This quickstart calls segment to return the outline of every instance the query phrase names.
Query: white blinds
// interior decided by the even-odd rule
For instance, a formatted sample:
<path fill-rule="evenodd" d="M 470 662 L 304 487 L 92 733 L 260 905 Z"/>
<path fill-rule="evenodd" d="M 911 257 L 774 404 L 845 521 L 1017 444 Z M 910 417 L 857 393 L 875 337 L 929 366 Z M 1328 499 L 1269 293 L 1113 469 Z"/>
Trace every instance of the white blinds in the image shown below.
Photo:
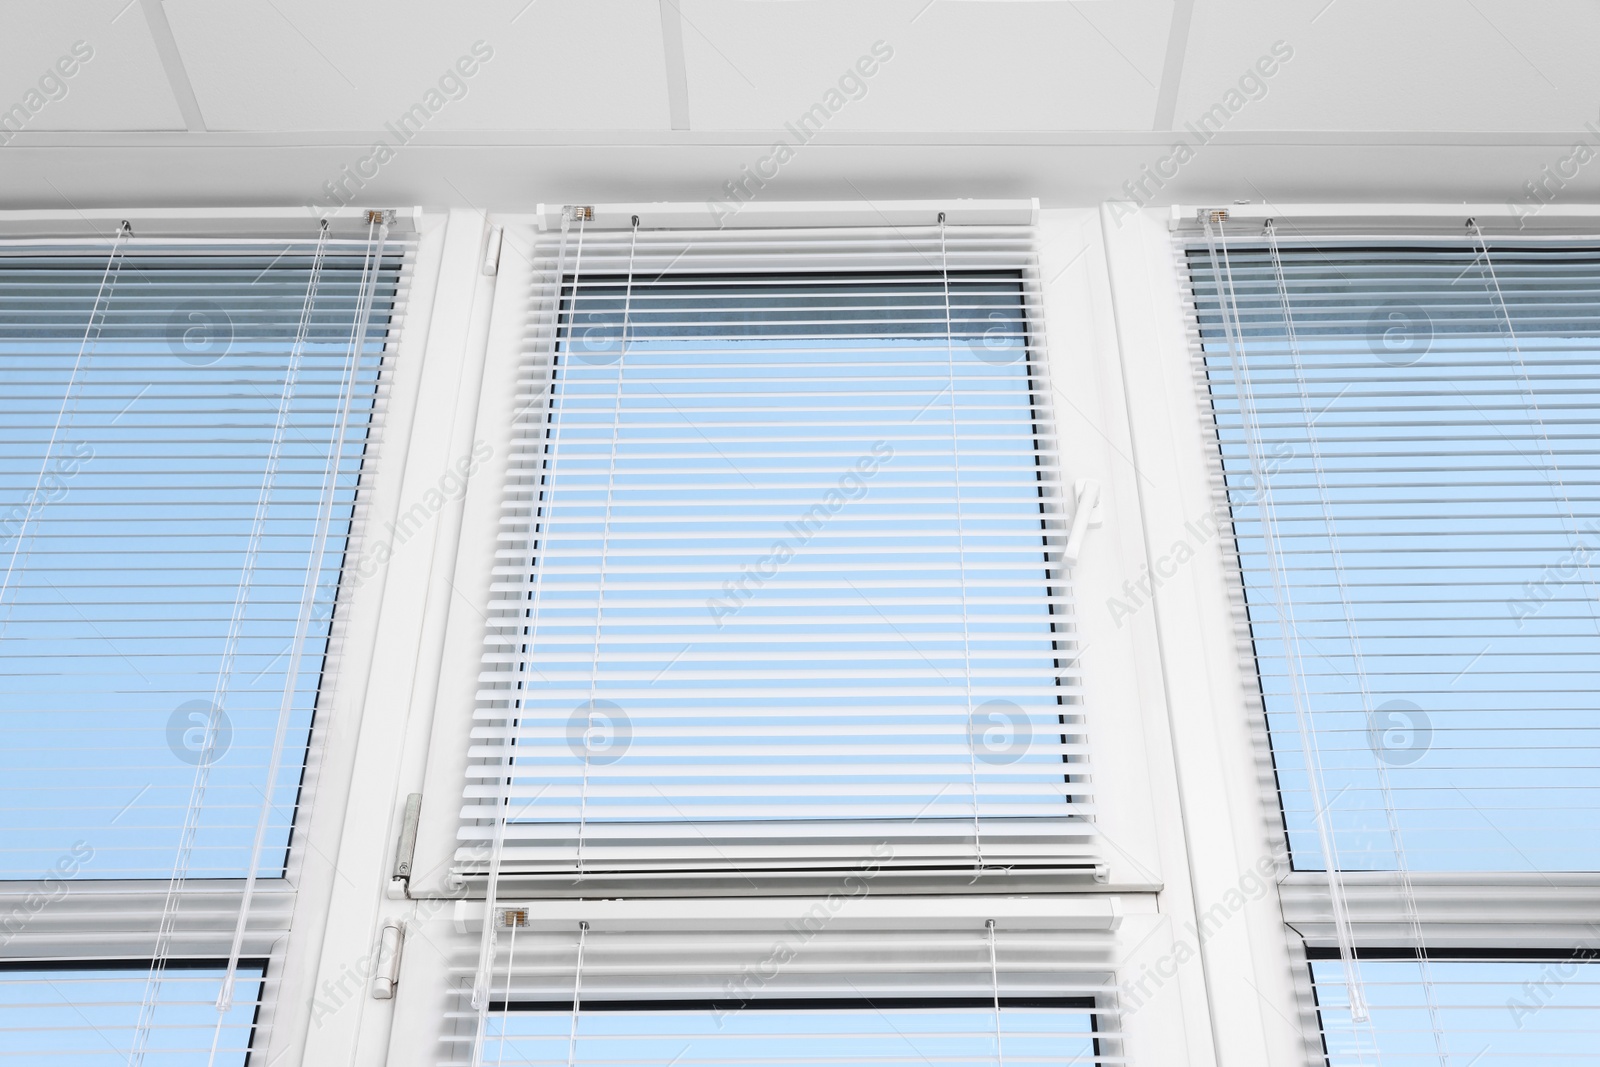
<path fill-rule="evenodd" d="M 380 264 L 369 238 L 322 238 L 308 221 L 305 240 L 164 240 L 124 234 L 113 246 L 15 241 L 0 246 L 0 453 L 0 704 L 9 742 L 0 758 L 0 878 L 38 878 L 70 860 L 76 878 L 225 877 L 246 874 L 275 749 L 282 750 L 259 870 L 270 876 L 282 871 L 369 424 L 377 410 L 384 337 L 401 312 L 403 242 L 391 239 Z M 365 336 L 354 338 L 364 299 L 373 307 Z M 287 733 L 277 735 L 287 691 Z"/>
<path fill-rule="evenodd" d="M 1591 565 L 1600 519 L 1600 249 L 1589 243 L 1435 238 L 1267 239 L 1229 223 L 1227 239 L 1187 249 L 1197 317 L 1195 340 L 1209 388 L 1290 842 L 1297 868 L 1323 868 L 1330 845 L 1344 870 L 1600 870 L 1600 633 Z"/>
<path fill-rule="evenodd" d="M 1358 964 L 1371 1017 L 1366 1024 L 1352 1020 L 1340 965 L 1324 959 L 1312 960 L 1324 1044 L 1330 1067 L 1380 1063 L 1388 1067 L 1438 1067 L 1442 1064 L 1472 1064 L 1476 1067 L 1507 1067 L 1527 1064 L 1574 1065 L 1595 1063 L 1595 1035 L 1600 1032 L 1600 968 L 1590 952 L 1509 958 L 1507 953 L 1487 953 L 1474 960 L 1464 951 L 1428 960 L 1428 981 L 1415 958 L 1390 958 L 1404 953 L 1366 953 Z"/>
<path fill-rule="evenodd" d="M 481 1062 L 488 1063 L 597 1062 L 690 1062 L 895 1063 L 920 1061 L 995 1064 L 997 995 L 1002 1063 L 1123 1063 L 1110 964 L 1111 936 L 1003 920 L 993 933 L 978 919 L 942 929 L 922 929 L 891 919 L 860 925 L 837 919 L 820 898 L 809 912 L 802 901 L 789 923 L 769 928 L 696 928 L 684 923 L 674 929 L 558 928 L 539 919 L 539 904 L 510 906 L 532 929 L 509 925 L 503 910 L 497 914 L 501 952 L 485 1013 Z M 473 971 L 463 957 L 453 1032 L 444 1038 L 443 1063 L 470 1064 L 478 1014 L 468 1003 Z"/>
<path fill-rule="evenodd" d="M 1068 585 L 1056 552 L 1071 519 L 1053 450 L 1030 228 L 993 226 L 704 231 L 593 228 L 578 220 L 533 242 L 536 283 L 521 376 L 517 433 L 501 519 L 491 614 L 457 863 L 460 873 L 566 880 L 612 876 L 692 878 L 720 870 L 838 877 L 869 862 L 889 871 L 1093 871 L 1091 803 Z"/>

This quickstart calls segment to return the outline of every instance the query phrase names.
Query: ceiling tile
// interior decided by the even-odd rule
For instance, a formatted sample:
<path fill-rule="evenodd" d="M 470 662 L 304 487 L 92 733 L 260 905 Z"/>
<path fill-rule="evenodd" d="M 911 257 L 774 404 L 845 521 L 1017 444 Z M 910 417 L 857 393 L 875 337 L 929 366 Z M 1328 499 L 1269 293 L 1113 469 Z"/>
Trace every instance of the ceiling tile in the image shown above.
<path fill-rule="evenodd" d="M 1600 112 L 1600 68 L 1593 62 L 1593 43 L 1600 39 L 1600 8 L 1588 0 L 1556 0 L 1535 6 L 1503 0 L 1411 0 L 1400 4 L 1378 0 L 1329 0 L 1289 5 L 1275 0 L 1197 2 L 1176 116 L 1178 127 L 1211 108 L 1281 39 L 1294 55 L 1266 84 L 1266 95 L 1243 106 L 1226 123 L 1229 130 L 1438 131 L 1577 131 Z"/>
<path fill-rule="evenodd" d="M 26 122 L 26 130 L 180 130 L 185 127 L 139 6 L 126 0 L 94 0 L 69 4 L 7 4 L 4 33 L 0 33 L 0 110 L 35 101 L 39 106 Z M 76 43 L 89 60 L 65 63 L 62 69 L 75 69 L 71 78 L 61 78 L 59 88 L 51 76 L 59 59 L 76 60 L 71 51 Z"/>
<path fill-rule="evenodd" d="M 668 124 L 659 17 L 656 0 L 509 0 L 457 6 L 426 2 L 328 4 L 323 0 L 167 0 L 170 18 L 209 128 L 216 130 L 380 130 L 419 104 L 430 109 L 427 130 L 664 129 Z M 473 75 L 459 78 L 451 68 L 464 57 Z"/>
<path fill-rule="evenodd" d="M 973 0 L 896 0 L 868 5 L 848 0 L 753 2 L 746 0 L 682 0 L 693 129 L 780 129 L 826 97 L 878 41 L 893 54 L 865 85 L 865 95 L 845 101 L 828 120 L 828 129 L 864 131 L 1067 130 L 1149 129 L 1160 78 L 1171 6 L 1169 0 L 1130 0 L 1124 3 L 998 3 Z"/>

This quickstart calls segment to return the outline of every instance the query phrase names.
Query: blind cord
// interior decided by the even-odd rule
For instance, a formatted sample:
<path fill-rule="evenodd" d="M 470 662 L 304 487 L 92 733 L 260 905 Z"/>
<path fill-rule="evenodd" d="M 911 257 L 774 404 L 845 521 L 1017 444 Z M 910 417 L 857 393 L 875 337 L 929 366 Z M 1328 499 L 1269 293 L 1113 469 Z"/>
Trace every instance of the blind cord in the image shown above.
<path fill-rule="evenodd" d="M 993 996 L 997 1067 L 1003 1067 L 1004 1061 L 999 986 L 998 981 L 996 935 L 996 921 L 990 918 L 986 923 Z"/>
<path fill-rule="evenodd" d="M 502 1065 L 508 1033 L 512 999 L 512 983 L 515 966 L 515 942 L 520 916 L 508 910 L 506 914 L 510 930 L 505 991 L 502 1008 L 501 1030 L 496 1062 L 498 1067 Z M 493 922 L 493 914 L 488 915 L 488 921 Z"/>
<path fill-rule="evenodd" d="M 1590 595 L 1584 599 L 1600 631 L 1600 616 L 1594 607 L 1600 599 L 1597 595 L 1589 553 L 1583 547 L 1582 531 L 1565 485 L 1561 468 L 1557 461 L 1540 406 L 1530 378 L 1515 327 L 1485 239 L 1475 219 L 1467 219 L 1466 228 L 1477 247 L 1477 255 L 1481 256 L 1487 283 L 1504 326 L 1527 406 L 1534 419 L 1537 434 L 1550 476 L 1554 481 L 1553 488 L 1574 539 L 1573 547 L 1584 576 L 1583 583 Z"/>
<path fill-rule="evenodd" d="M 1215 229 L 1209 213 L 1202 216 L 1218 306 L 1252 479 L 1257 491 L 1263 549 L 1266 555 L 1294 710 L 1304 757 L 1313 815 L 1325 863 L 1325 873 L 1354 1022 L 1366 1022 L 1368 1018 L 1359 969 L 1354 952 L 1354 940 L 1323 781 L 1320 756 L 1307 702 L 1292 596 L 1286 584 L 1277 531 L 1275 503 L 1262 455 L 1261 430 L 1256 420 L 1253 391 L 1243 363 L 1243 338 L 1224 234 Z"/>
<path fill-rule="evenodd" d="M 320 228 L 300 320 L 293 343 L 280 406 L 236 603 L 223 667 L 213 699 L 206 743 L 210 747 L 231 679 L 231 667 L 243 621 L 244 608 L 253 580 L 256 556 L 265 527 L 272 486 L 275 482 L 290 410 L 310 332 L 316 296 L 325 259 L 329 225 L 323 220 Z M 270 817 L 273 788 L 280 769 L 289 716 L 298 686 L 298 662 L 295 658 L 287 674 L 267 774 L 267 781 L 260 809 L 226 973 L 217 997 L 217 1032 L 219 1036 L 224 1015 L 232 1005 L 233 989 L 242 950 L 244 932 Z M 324 478 L 324 496 L 330 498 L 336 482 L 343 431 L 338 431 L 341 445 L 331 450 Z M 308 563 L 305 591 L 313 596 L 321 569 L 321 551 L 316 551 Z M 343 424 L 348 418 L 351 388 L 336 418 Z M 365 270 L 360 298 L 370 310 Z M 293 639 L 296 646 L 302 645 L 306 630 L 298 626 Z M 360 362 L 358 349 L 350 355 L 352 367 Z M 318 531 L 324 530 L 325 515 L 318 514 Z M 309 617 L 302 595 L 302 610 L 308 629 Z M 361 340 L 365 339 L 365 324 L 361 323 Z M 377 263 L 373 266 L 372 279 L 377 277 Z M 215 1060 L 215 1043 L 208 1064 Z"/>
<path fill-rule="evenodd" d="M 66 389 L 41 461 L 41 466 L 10 556 L 4 578 L 0 583 L 0 604 L 6 607 L 5 623 L 0 623 L 0 636 L 10 620 L 12 606 L 6 600 L 19 556 L 28 534 L 54 450 L 64 424 L 76 410 L 77 386 L 82 368 L 97 344 L 124 257 L 123 243 L 133 236 L 130 224 L 123 220 L 113 241 L 80 346 L 69 377 Z"/>
<path fill-rule="evenodd" d="M 1328 545 L 1342 615 L 1350 645 L 1351 661 L 1357 682 L 1360 705 L 1369 727 L 1374 721 L 1373 701 L 1355 611 L 1349 595 L 1349 586 L 1318 433 L 1316 429 L 1288 288 L 1273 224 L 1269 219 L 1264 229 L 1277 295 L 1280 303 L 1297 394 L 1306 417 L 1306 432 L 1317 492 L 1317 500 Z M 1433 986 L 1427 970 L 1425 942 L 1391 785 L 1383 759 L 1373 760 L 1401 885 L 1401 899 L 1423 971 L 1423 987 L 1437 1054 L 1442 1067 L 1447 1067 L 1448 1057 Z"/>
<path fill-rule="evenodd" d="M 495 810 L 485 890 L 485 921 L 470 1003 L 477 1015 L 470 1067 L 481 1067 L 496 943 L 493 916 L 498 896 L 498 884 L 502 867 L 506 826 L 510 818 L 512 775 L 514 767 L 515 728 L 520 724 L 517 706 L 522 698 L 513 695 L 503 721 L 506 732 L 503 761 L 507 774 L 501 781 L 505 793 L 490 798 Z M 561 348 L 562 306 L 568 238 L 574 213 L 563 211 L 560 229 L 561 235 L 556 260 L 552 318 L 546 423 L 550 426 L 542 452 L 538 486 L 543 486 L 560 440 L 561 408 L 556 402 L 557 363 Z M 533 572 L 533 589 L 528 593 L 529 604 L 518 618 L 518 628 L 526 631 L 516 643 L 527 646 L 536 638 L 544 568 L 535 565 L 538 554 L 548 548 L 556 482 L 550 480 L 548 494 L 536 490 L 530 511 L 523 573 Z M 573 288 L 573 306 L 567 318 L 569 341 L 577 304 L 577 282 L 581 267 L 584 220 L 580 218 Z M 549 788 L 545 785 L 524 806 L 524 810 Z"/>
<path fill-rule="evenodd" d="M 606 568 L 608 563 L 620 429 L 620 416 L 623 397 L 626 350 L 639 216 L 633 215 L 622 324 L 619 345 L 616 389 L 614 399 L 599 568 L 597 577 L 595 631 L 592 653 L 585 733 L 583 737 L 583 766 L 577 834 L 577 879 L 581 881 L 584 875 L 584 848 L 592 750 L 590 740 L 594 725 L 605 595 Z"/>
<path fill-rule="evenodd" d="M 232 682 L 232 674 L 266 525 L 270 502 L 288 426 L 290 409 L 303 359 L 304 344 L 326 247 L 327 229 L 325 221 L 319 232 L 295 338 L 290 353 L 256 503 L 213 690 L 173 868 L 166 895 L 129 1060 L 131 1065 L 143 1064 L 180 901 L 189 869 L 207 792 L 219 726 Z M 238 951 L 233 952 L 214 1001 L 218 1012 L 208 1064 L 214 1060 L 226 1012 L 232 1007 L 232 986 L 237 970 Z M 241 900 L 238 934 L 240 938 L 249 903 L 249 888 Z M 252 887 L 260 851 L 252 851 L 247 877 Z M 292 673 L 286 677 L 286 686 L 292 693 L 297 682 Z"/>
<path fill-rule="evenodd" d="M 957 415 L 955 367 L 953 349 L 953 325 L 946 232 L 946 215 L 941 211 L 938 216 L 941 272 L 945 318 L 952 456 L 952 466 L 958 554 L 958 570 L 962 617 L 963 663 L 966 704 L 966 727 L 974 838 L 974 879 L 983 872 L 984 864 L 975 736 L 977 728 L 972 679 L 971 633 L 967 592 L 965 543 L 961 494 L 960 453 L 960 435 Z"/>
<path fill-rule="evenodd" d="M 576 1060 L 576 1044 L 580 1012 L 581 982 L 585 943 L 590 924 L 586 921 L 580 921 L 576 963 L 574 975 L 573 1001 L 569 1034 L 569 1045 L 567 1059 L 567 1067 L 574 1067 Z"/>

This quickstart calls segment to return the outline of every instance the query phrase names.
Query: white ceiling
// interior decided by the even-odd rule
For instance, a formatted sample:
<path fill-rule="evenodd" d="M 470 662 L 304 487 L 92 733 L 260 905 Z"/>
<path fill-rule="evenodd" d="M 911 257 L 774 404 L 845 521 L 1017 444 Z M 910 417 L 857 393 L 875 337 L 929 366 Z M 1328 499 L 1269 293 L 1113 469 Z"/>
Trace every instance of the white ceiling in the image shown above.
<path fill-rule="evenodd" d="M 1590 0 L 1551 0 L 1536 6 L 1497 0 L 891 0 L 489 0 L 453 6 L 419 0 L 65 0 L 49 5 L 11 5 L 0 44 L 0 110 L 18 101 L 80 40 L 94 55 L 0 152 L 0 207 L 304 203 L 377 140 L 479 41 L 494 53 L 361 193 L 362 203 L 526 207 L 537 201 L 707 199 L 754 161 L 879 42 L 893 53 L 763 193 L 773 199 L 1038 195 L 1048 204 L 1091 203 L 1118 195 L 1122 181 L 1135 178 L 1281 40 L 1294 53 L 1164 190 L 1162 201 L 1232 199 L 1505 200 L 1580 137 L 1586 120 L 1600 128 L 1600 68 L 1589 53 L 1600 36 L 1600 9 Z M 1596 178 L 1585 175 L 1562 195 L 1594 200 Z"/>

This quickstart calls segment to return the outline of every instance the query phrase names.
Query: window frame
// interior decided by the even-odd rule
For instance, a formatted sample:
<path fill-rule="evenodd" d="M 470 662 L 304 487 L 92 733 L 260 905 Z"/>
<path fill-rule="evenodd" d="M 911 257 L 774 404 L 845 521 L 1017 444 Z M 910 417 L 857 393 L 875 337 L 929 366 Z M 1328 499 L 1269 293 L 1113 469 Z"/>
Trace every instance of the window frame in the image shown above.
<path fill-rule="evenodd" d="M 1090 531 L 1077 575 L 1080 636 L 1096 663 L 1084 678 L 1099 804 L 1097 823 L 1113 845 L 1104 851 L 1110 877 L 1105 884 L 1068 889 L 1067 894 L 1116 901 L 1124 920 L 1114 938 L 1135 965 L 1168 957 L 1182 939 L 1181 917 L 1162 914 L 1187 891 L 1183 857 L 1176 793 L 1165 785 L 1174 754 L 1149 641 L 1149 614 L 1125 626 L 1090 608 L 1139 575 L 1143 564 L 1140 510 L 1132 467 L 1124 387 L 1099 215 L 1092 208 L 1038 214 L 1042 298 L 1038 320 L 1028 324 L 1049 338 L 1048 357 L 1056 387 L 1058 433 L 1073 474 L 1099 480 L 1106 525 Z M 423 794 L 411 881 L 391 884 L 381 912 L 406 918 L 408 943 L 426 943 L 402 957 L 401 995 L 423 1010 L 396 1013 L 386 1043 L 396 1049 L 436 1040 L 427 1013 L 441 1011 L 478 941 L 464 886 L 449 882 L 484 621 L 470 593 L 488 586 L 509 434 L 532 277 L 528 252 L 540 226 L 555 223 L 559 208 L 537 214 L 452 212 L 449 254 L 477 270 L 489 241 L 500 247 L 490 309 L 483 306 L 482 286 L 442 276 L 438 297 L 471 304 L 485 319 L 475 326 L 468 357 L 483 360 L 475 433 L 493 449 L 464 494 L 455 556 L 445 566 L 455 591 L 443 611 L 438 658 L 425 734 L 413 714 L 406 751 L 422 757 L 415 784 L 400 789 Z M 1164 1025 L 1155 1006 L 1127 1020 L 1128 1040 L 1173 1063 L 1186 1063 L 1191 1041 L 1211 1042 L 1191 970 L 1161 990 L 1162 1006 L 1181 1012 L 1183 1026 Z M 908 895 L 882 898 L 905 910 L 967 898 L 957 912 L 972 918 L 986 905 L 953 886 L 883 889 Z M 808 218 L 841 221 L 818 205 L 774 205 L 771 215 L 749 208 L 738 222 L 750 226 L 801 225 Z M 880 205 L 855 215 L 856 222 L 928 224 L 938 205 Z M 313 1034 L 315 1048 L 346 1051 L 354 1038 L 325 1039 Z M 642 892 L 626 903 L 665 908 L 671 900 Z M 630 206 L 601 206 L 596 217 L 626 218 Z M 737 896 L 705 901 L 725 909 Z M 685 225 L 704 225 L 685 207 Z"/>
<path fill-rule="evenodd" d="M 1219 524 L 1228 514 L 1218 491 L 1219 461 L 1206 381 L 1198 365 L 1184 250 L 1200 234 L 1199 212 L 1226 211 L 1232 227 L 1271 220 L 1299 235 L 1370 236 L 1372 241 L 1433 234 L 1464 240 L 1462 224 L 1467 217 L 1480 219 L 1485 236 L 1522 231 L 1521 220 L 1504 205 L 1447 205 L 1250 204 L 1225 208 L 1189 207 L 1134 212 L 1133 220 L 1114 226 L 1124 207 L 1107 211 L 1113 256 L 1122 258 L 1130 283 L 1136 271 L 1156 280 L 1149 290 L 1164 321 L 1157 332 L 1127 324 L 1160 347 L 1164 368 L 1150 370 L 1147 391 L 1132 393 L 1145 440 L 1180 457 L 1177 470 L 1162 464 L 1158 473 L 1199 508 L 1215 501 Z M 1184 656 L 1201 651 L 1215 672 L 1235 675 L 1231 690 L 1215 707 L 1214 725 L 1234 736 L 1232 759 L 1255 795 L 1239 799 L 1255 809 L 1247 821 L 1276 863 L 1278 930 L 1261 923 L 1256 946 L 1215 946 L 1259 974 L 1269 956 L 1289 964 L 1284 996 L 1273 997 L 1279 1016 L 1299 1021 L 1299 1056 L 1307 1063 L 1326 1064 L 1318 1002 L 1308 957 L 1324 957 L 1337 942 L 1327 873 L 1288 868 L 1286 834 L 1244 606 L 1243 586 L 1229 538 L 1219 538 L 1208 567 L 1215 572 L 1200 596 L 1172 598 L 1171 612 L 1182 617 L 1164 646 Z M 1415 912 L 1430 951 L 1524 954 L 1575 951 L 1591 939 L 1600 915 L 1592 894 L 1600 887 L 1600 872 L 1515 873 L 1410 872 Z M 1341 874 L 1357 954 L 1412 951 L 1411 923 L 1400 875 L 1389 871 L 1348 871 Z M 1593 241 L 1600 226 L 1600 212 L 1582 206 L 1541 217 L 1530 233 Z M 1179 420 L 1177 433 L 1154 417 L 1162 406 Z M 1189 760 L 1182 771 L 1190 779 L 1197 767 Z M 1201 890 L 1211 896 L 1222 882 Z"/>
<path fill-rule="evenodd" d="M 396 307 L 385 334 L 371 407 L 364 410 L 365 431 L 352 519 L 337 569 L 339 577 L 302 768 L 294 789 L 279 788 L 273 804 L 292 813 L 281 877 L 259 877 L 253 889 L 240 966 L 261 967 L 260 994 L 251 1026 L 251 1054 L 264 1055 L 292 1033 L 294 1004 L 277 996 L 321 933 L 302 917 L 318 912 L 330 888 L 322 862 L 328 825 L 342 822 L 350 777 L 338 760 L 349 736 L 340 723 L 353 693 L 361 689 L 360 664 L 371 650 L 358 618 L 374 609 L 381 591 L 374 584 L 349 582 L 348 561 L 359 553 L 381 518 L 388 464 L 378 462 L 385 453 L 406 447 L 407 427 L 392 425 L 422 352 L 411 319 L 427 320 L 425 262 L 438 256 L 425 234 L 434 225 L 418 208 L 379 211 L 388 231 L 383 260 L 400 259 Z M 0 969 L 147 969 L 169 878 L 70 879 L 59 897 L 32 881 L 0 882 L 0 916 L 22 911 L 30 915 L 26 928 L 0 944 Z M 322 217 L 339 236 L 365 239 L 374 220 L 367 211 L 348 208 L 318 213 L 296 208 L 189 209 L 141 208 L 73 211 L 0 211 L 0 237 L 38 239 L 102 250 L 125 222 L 135 237 L 173 242 L 268 238 L 314 240 Z M 177 971 L 226 965 L 248 878 L 188 879 L 179 907 L 174 945 L 167 966 Z"/>

